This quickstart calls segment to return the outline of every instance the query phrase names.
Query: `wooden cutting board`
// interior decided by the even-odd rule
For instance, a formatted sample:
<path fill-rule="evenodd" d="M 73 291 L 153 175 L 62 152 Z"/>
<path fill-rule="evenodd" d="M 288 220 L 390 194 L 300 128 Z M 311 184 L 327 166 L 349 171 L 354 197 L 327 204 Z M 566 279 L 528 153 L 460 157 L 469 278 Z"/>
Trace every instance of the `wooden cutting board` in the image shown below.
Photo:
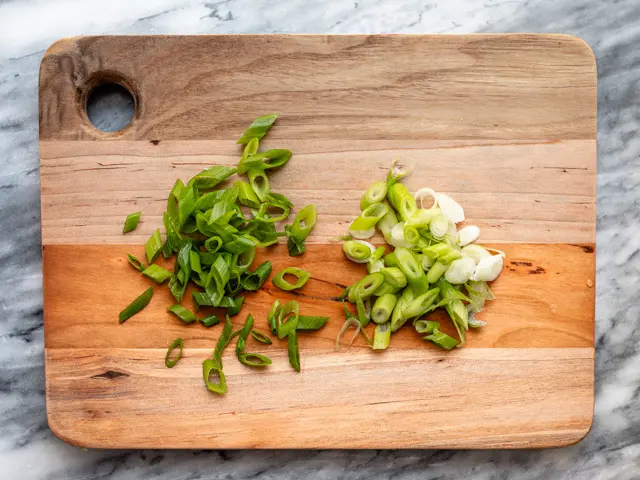
<path fill-rule="evenodd" d="M 88 448 L 511 448 L 563 446 L 579 441 L 591 427 L 594 397 L 594 355 L 596 120 L 596 65 L 590 48 L 579 39 L 563 35 L 373 36 L 224 35 L 220 36 L 143 36 L 67 38 L 53 44 L 44 56 L 40 77 L 40 128 L 47 414 L 50 427 L 62 440 Z M 126 253 L 142 256 L 145 239 L 161 222 L 168 192 L 176 178 L 186 179 L 210 164 L 235 165 L 241 151 L 234 141 L 255 116 L 278 111 L 282 117 L 264 141 L 264 148 L 283 147 L 295 152 L 291 161 L 272 176 L 272 188 L 287 195 L 300 207 L 312 202 L 318 205 L 319 221 L 304 257 L 289 258 L 283 245 L 259 255 L 274 262 L 274 271 L 291 264 L 311 271 L 313 279 L 299 293 L 285 294 L 270 285 L 247 298 L 242 314 L 233 319 L 238 327 L 250 311 L 266 331 L 266 313 L 275 298 L 299 300 L 302 313 L 332 316 L 324 330 L 301 338 L 301 374 L 288 366 L 285 344 L 264 348 L 252 343 L 250 351 L 265 351 L 275 363 L 263 372 L 238 364 L 231 347 L 224 358 L 229 394 L 220 398 L 204 389 L 200 363 L 209 356 L 222 327 L 183 326 L 165 311 L 172 302 L 166 288 L 159 288 L 147 309 L 121 326 L 117 313 L 150 284 L 127 264 Z M 466 209 L 468 222 L 482 227 L 481 241 L 506 251 L 505 272 L 493 285 L 497 298 L 481 316 L 489 326 L 470 333 L 466 347 L 446 353 L 424 342 L 409 327 L 396 334 L 388 351 L 374 353 L 361 341 L 335 352 L 334 339 L 344 319 L 337 297 L 343 287 L 364 275 L 363 268 L 346 261 L 331 237 L 343 233 L 357 212 L 360 195 L 371 182 L 382 178 L 395 157 L 414 174 L 405 181 L 412 191 L 425 185 L 453 195 Z M 136 110 L 132 125 L 118 133 L 101 133 L 89 123 L 84 107 L 88 91 L 102 81 L 117 81 L 134 93 Z M 165 349 L 177 335 L 185 339 L 184 357 L 173 370 L 164 367 Z M 144 213 L 139 228 L 130 234 L 121 235 L 125 215 L 140 210 Z"/>

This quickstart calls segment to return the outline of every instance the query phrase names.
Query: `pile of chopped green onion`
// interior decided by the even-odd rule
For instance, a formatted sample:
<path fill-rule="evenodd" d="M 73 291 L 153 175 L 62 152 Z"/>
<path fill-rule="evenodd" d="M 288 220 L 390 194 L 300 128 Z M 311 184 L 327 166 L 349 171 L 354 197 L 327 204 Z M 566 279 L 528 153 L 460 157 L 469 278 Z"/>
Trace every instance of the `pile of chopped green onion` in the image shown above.
<path fill-rule="evenodd" d="M 360 202 L 361 212 L 349 227 L 350 240 L 343 242 L 343 250 L 347 258 L 357 263 L 366 264 L 368 275 L 346 289 L 343 297 L 356 306 L 357 317 L 345 307 L 346 321 L 336 340 L 336 349 L 344 332 L 352 325 L 355 329 L 354 339 L 361 330 L 372 349 L 380 350 L 389 347 L 391 334 L 410 321 L 418 333 L 426 340 L 446 350 L 465 344 L 467 329 L 482 327 L 487 323 L 474 317 L 484 309 L 485 301 L 495 299 L 487 282 L 495 280 L 502 270 L 504 253 L 488 249 L 474 243 L 479 236 L 480 230 L 475 226 L 467 226 L 458 230 L 457 225 L 465 219 L 463 208 L 450 197 L 425 187 L 412 194 L 400 180 L 407 174 L 397 168 L 394 162 L 386 180 L 374 182 L 365 192 Z M 440 323 L 422 318 L 440 307 L 445 309 L 459 334 L 456 339 L 440 331 Z M 376 247 L 367 241 L 374 236 L 377 229 L 394 250 L 387 252 L 386 246 Z M 372 321 L 376 324 L 373 339 L 369 340 L 364 329 Z M 424 205 L 428 198 L 430 205 Z"/>
<path fill-rule="evenodd" d="M 185 324 L 198 321 L 208 328 L 220 322 L 215 315 L 199 318 L 196 314 L 200 307 L 226 308 L 226 321 L 213 357 L 203 363 L 203 374 L 208 388 L 218 394 L 227 391 L 220 356 L 232 337 L 230 316 L 240 312 L 244 299 L 241 293 L 259 290 L 272 272 L 270 260 L 252 268 L 257 248 L 277 244 L 280 237 L 286 237 L 289 254 L 294 257 L 304 253 L 306 240 L 316 224 L 316 207 L 312 204 L 301 209 L 290 224 L 284 226 L 283 231 L 277 231 L 276 223 L 289 219 L 293 204 L 285 195 L 271 191 L 267 171 L 286 165 L 292 155 L 291 150 L 277 149 L 259 152 L 259 143 L 279 116 L 272 114 L 257 118 L 237 142 L 245 148 L 236 168 L 225 166 L 212 166 L 197 174 L 185 184 L 178 178 L 169 195 L 167 209 L 163 216 L 165 239 L 158 228 L 145 244 L 146 263 L 132 255 L 128 255 L 129 263 L 143 275 L 160 284 L 168 281 L 168 287 L 176 302 L 167 309 Z M 272 362 L 260 354 L 244 352 L 244 345 L 250 333 L 262 343 L 272 343 L 268 337 L 252 329 L 254 319 L 249 315 L 239 335 L 237 350 L 239 360 L 247 366 L 262 367 Z M 302 287 L 311 276 L 303 270 L 288 267 L 273 278 L 273 284 L 285 291 Z M 120 313 L 121 324 L 143 309 L 153 297 L 153 288 L 149 288 Z M 171 345 L 165 359 L 167 367 L 174 367 L 181 355 L 184 341 L 176 339 Z M 289 336 L 290 357 L 297 356 L 296 369 L 300 369 L 295 332 L 298 319 L 296 302 L 295 321 L 285 323 L 295 331 Z M 130 232 L 137 227 L 141 212 L 135 212 L 127 217 L 122 233 Z M 173 273 L 154 263 L 161 253 L 165 258 L 176 257 Z M 193 311 L 181 305 L 189 284 L 193 284 Z M 235 173 L 247 176 L 247 181 L 239 179 L 230 186 L 219 187 Z M 292 285 L 283 278 L 288 273 L 299 279 Z M 220 383 L 212 383 L 209 376 L 218 373 Z M 179 354 L 171 361 L 170 354 L 179 347 Z"/>

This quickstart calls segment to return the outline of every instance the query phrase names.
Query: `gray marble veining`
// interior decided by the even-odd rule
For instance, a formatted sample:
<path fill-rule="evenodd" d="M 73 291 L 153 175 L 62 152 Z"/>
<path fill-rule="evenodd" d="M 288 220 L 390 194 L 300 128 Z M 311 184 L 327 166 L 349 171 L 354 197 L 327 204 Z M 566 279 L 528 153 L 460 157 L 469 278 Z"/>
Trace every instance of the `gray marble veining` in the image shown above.
<path fill-rule="evenodd" d="M 640 277 L 640 187 L 640 2 L 636 0 L 361 0 L 222 0 L 214 1 L 146 0 L 142 1 L 0 0 L 0 260 L 2 268 L 0 291 L 0 479 L 78 479 L 101 478 L 126 479 L 274 478 L 415 479 L 456 478 L 482 479 L 499 478 L 545 479 L 549 478 L 624 479 L 640 478 L 640 343 L 638 285 Z M 37 82 L 39 63 L 46 47 L 61 36 L 104 33 L 243 33 L 247 32 L 376 33 L 562 32 L 582 36 L 593 48 L 597 57 L 599 77 L 599 146 L 597 208 L 597 319 L 596 398 L 594 428 L 584 441 L 569 448 L 537 451 L 300 451 L 240 451 L 218 452 L 186 451 L 87 451 L 66 445 L 52 436 L 45 421 L 40 236 Z"/>

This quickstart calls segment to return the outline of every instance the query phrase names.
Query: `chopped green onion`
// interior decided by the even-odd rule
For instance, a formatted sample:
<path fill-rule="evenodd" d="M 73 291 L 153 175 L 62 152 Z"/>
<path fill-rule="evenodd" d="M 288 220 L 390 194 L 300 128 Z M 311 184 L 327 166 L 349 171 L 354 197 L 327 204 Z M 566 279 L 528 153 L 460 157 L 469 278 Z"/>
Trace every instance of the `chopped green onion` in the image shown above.
<path fill-rule="evenodd" d="M 288 344 L 288 355 L 289 361 L 293 368 L 298 372 L 300 372 L 300 356 L 299 351 L 298 340 L 297 335 L 295 330 L 288 332 L 287 336 Z"/>
<path fill-rule="evenodd" d="M 278 313 L 276 320 L 276 326 L 278 338 L 282 339 L 289 334 L 289 332 L 296 330 L 299 322 L 299 311 L 298 302 L 294 301 L 287 302 Z"/>
<path fill-rule="evenodd" d="M 471 258 L 467 257 L 465 258 L 458 259 L 450 263 L 445 273 L 445 280 L 453 284 L 464 284 L 471 278 L 476 268 L 475 261 Z"/>
<path fill-rule="evenodd" d="M 299 211 L 291 225 L 292 226 L 285 226 L 285 232 L 288 240 L 287 243 L 290 256 L 297 256 L 301 254 L 306 250 L 305 241 L 315 226 L 317 219 L 317 213 L 315 204 L 310 204 Z"/>
<path fill-rule="evenodd" d="M 407 279 L 405 275 L 401 269 L 397 267 L 385 267 L 378 272 L 384 276 L 384 282 L 390 285 L 395 288 L 404 288 L 407 284 Z"/>
<path fill-rule="evenodd" d="M 206 359 L 203 363 L 203 376 L 207 389 L 212 392 L 221 395 L 225 394 L 227 389 L 226 386 L 226 380 L 221 365 L 217 365 L 214 360 L 210 359 Z M 219 379 L 219 383 L 212 382 L 210 378 L 212 372 L 218 373 Z"/>
<path fill-rule="evenodd" d="M 384 281 L 384 277 L 382 273 L 376 272 L 377 273 L 370 274 L 366 276 L 359 282 L 355 288 L 355 297 L 363 300 L 372 296 L 378 287 L 382 285 Z"/>
<path fill-rule="evenodd" d="M 213 352 L 213 356 L 212 358 L 215 365 L 219 367 L 220 371 L 222 368 L 222 353 L 229 343 L 232 337 L 232 333 L 233 325 L 228 314 L 225 317 L 225 323 L 222 331 L 215 348 Z"/>
<path fill-rule="evenodd" d="M 141 214 L 141 212 L 136 212 L 131 214 L 127 215 L 124 225 L 122 234 L 132 231 L 137 227 Z"/>
<path fill-rule="evenodd" d="M 416 331 L 420 334 L 426 334 L 428 335 L 433 333 L 440 328 L 440 323 L 435 321 L 419 320 L 414 322 L 414 327 Z"/>
<path fill-rule="evenodd" d="M 428 288 L 428 281 L 424 271 L 421 265 L 417 260 L 413 252 L 405 248 L 396 248 L 395 253 L 399 267 L 405 275 L 408 283 L 417 295 L 424 293 Z"/>
<path fill-rule="evenodd" d="M 265 202 L 270 204 L 288 208 L 290 209 L 294 207 L 294 205 L 287 197 L 279 193 L 271 192 L 266 195 Z"/>
<path fill-rule="evenodd" d="M 397 302 L 398 298 L 396 295 L 389 293 L 390 294 L 385 294 L 377 298 L 373 306 L 371 313 L 371 319 L 377 324 L 382 324 L 386 323 L 389 319 Z"/>
<path fill-rule="evenodd" d="M 257 196 L 252 187 L 249 183 L 240 180 L 233 183 L 238 189 L 238 201 L 243 205 L 253 208 L 259 208 L 260 204 L 260 200 Z"/>
<path fill-rule="evenodd" d="M 272 364 L 271 359 L 261 354 L 257 353 L 242 353 L 238 355 L 239 361 L 243 364 L 250 367 L 265 367 Z"/>
<path fill-rule="evenodd" d="M 190 311 L 181 305 L 176 304 L 167 308 L 168 311 L 172 313 L 185 323 L 191 323 L 197 320 L 197 317 Z"/>
<path fill-rule="evenodd" d="M 155 264 L 152 264 L 144 270 L 142 272 L 143 275 L 153 280 L 157 283 L 162 283 L 167 280 L 172 276 L 172 273 L 161 267 Z"/>
<path fill-rule="evenodd" d="M 375 251 L 373 245 L 368 242 L 361 240 L 351 240 L 343 243 L 343 252 L 348 259 L 356 263 L 367 263 Z"/>
<path fill-rule="evenodd" d="M 444 349 L 449 350 L 457 346 L 459 342 L 445 333 L 441 332 L 436 329 L 433 333 L 422 338 Z"/>
<path fill-rule="evenodd" d="M 391 317 L 391 328 L 393 332 L 397 331 L 401 327 L 402 327 L 409 317 L 406 316 L 405 312 L 407 308 L 411 303 L 414 299 L 414 294 L 412 288 L 405 288 L 397 301 Z"/>
<path fill-rule="evenodd" d="M 211 316 L 204 317 L 199 319 L 199 322 L 203 324 L 206 327 L 210 327 L 215 325 L 219 323 L 220 321 L 216 315 L 209 315 Z"/>
<path fill-rule="evenodd" d="M 254 320 L 251 314 L 248 314 L 246 318 L 245 322 L 240 332 L 236 345 L 236 354 L 239 355 L 243 352 L 246 344 L 246 341 L 253 327 Z"/>
<path fill-rule="evenodd" d="M 390 252 L 383 257 L 383 261 L 384 261 L 386 267 L 397 267 L 399 266 L 399 262 L 398 260 L 395 252 Z"/>
<path fill-rule="evenodd" d="M 404 315 L 407 319 L 421 316 L 428 312 L 430 307 L 433 305 L 440 292 L 439 288 L 434 288 L 414 298 L 406 307 L 404 311 Z"/>
<path fill-rule="evenodd" d="M 160 230 L 156 229 L 155 231 L 147 241 L 145 245 L 146 258 L 148 263 L 151 264 L 162 249 L 163 243 L 161 237 Z"/>
<path fill-rule="evenodd" d="M 272 334 L 277 334 L 277 319 L 282 308 L 280 301 L 276 299 L 269 312 L 267 316 L 267 322 L 271 330 Z"/>
<path fill-rule="evenodd" d="M 165 356 L 165 364 L 167 368 L 171 368 L 175 366 L 179 360 L 181 358 L 184 344 L 182 338 L 176 338 L 169 347 L 167 352 Z M 170 360 L 170 356 L 176 348 L 180 348 L 179 349 L 178 353 L 175 358 Z"/>
<path fill-rule="evenodd" d="M 261 140 L 273 125 L 278 117 L 278 114 L 270 114 L 268 115 L 262 116 L 255 119 L 237 142 L 237 144 L 247 144 L 251 139 Z"/>
<path fill-rule="evenodd" d="M 383 181 L 377 181 L 372 183 L 369 187 L 365 192 L 360 202 L 360 206 L 361 210 L 364 210 L 371 205 L 377 203 L 383 202 L 386 197 L 387 193 L 387 183 Z"/>
<path fill-rule="evenodd" d="M 310 274 L 304 270 L 294 267 L 287 267 L 275 275 L 272 280 L 273 285 L 285 291 L 289 291 L 302 288 L 310 278 Z M 293 284 L 284 279 L 286 275 L 291 275 L 296 277 L 297 281 Z"/>
<path fill-rule="evenodd" d="M 391 330 L 391 322 L 387 322 L 385 323 L 376 325 L 373 342 L 372 348 L 375 350 L 383 350 L 388 348 L 390 342 Z"/>
<path fill-rule="evenodd" d="M 270 261 L 266 261 L 258 267 L 245 278 L 242 283 L 244 289 L 248 291 L 257 291 L 263 284 L 271 273 L 272 269 L 272 265 Z"/>
<path fill-rule="evenodd" d="M 141 272 L 146 268 L 142 261 L 140 260 L 136 257 L 130 254 L 127 255 L 129 263 L 134 267 L 134 268 L 140 272 Z"/>
<path fill-rule="evenodd" d="M 349 232 L 354 238 L 361 239 L 370 238 L 373 234 L 375 225 L 382 219 L 389 209 L 387 205 L 382 203 L 376 203 L 369 206 L 361 212 L 360 216 L 353 221 L 349 228 Z"/>
<path fill-rule="evenodd" d="M 377 224 L 378 228 L 383 235 L 386 242 L 390 244 L 392 239 L 391 234 L 393 229 L 398 223 L 397 217 L 390 207 L 387 212 L 380 220 Z"/>
<path fill-rule="evenodd" d="M 213 166 L 206 169 L 194 176 L 192 180 L 194 185 L 199 188 L 200 191 L 209 190 L 213 188 L 225 180 L 236 172 L 236 168 L 225 166 Z"/>
<path fill-rule="evenodd" d="M 268 178 L 265 172 L 261 170 L 250 170 L 247 172 L 250 184 L 256 195 L 261 202 L 266 201 L 268 195 L 270 191 L 270 186 Z"/>
<path fill-rule="evenodd" d="M 437 261 L 429 270 L 426 275 L 427 282 L 431 283 L 435 283 L 447 270 L 447 266 L 439 261 Z"/>
<path fill-rule="evenodd" d="M 279 167 L 287 163 L 292 155 L 292 151 L 285 149 L 275 149 L 265 152 L 258 152 L 240 160 L 237 167 L 237 174 L 244 174 L 252 170 L 265 170 Z"/>
<path fill-rule="evenodd" d="M 205 241 L 205 247 L 209 252 L 214 253 L 215 253 L 222 247 L 223 243 L 222 239 L 218 236 L 212 236 Z"/>
<path fill-rule="evenodd" d="M 265 334 L 261 332 L 256 330 L 252 330 L 251 333 L 252 337 L 257 341 L 263 344 L 270 345 L 272 344 L 272 340 Z"/>
<path fill-rule="evenodd" d="M 320 329 L 326 324 L 330 317 L 320 316 L 313 316 L 299 315 L 298 320 L 298 325 L 296 329 L 298 331 L 315 331 Z"/>
<path fill-rule="evenodd" d="M 232 259 L 231 272 L 234 274 L 240 275 L 246 272 L 252 263 L 255 257 L 256 251 L 255 247 L 253 247 L 248 250 L 244 252 L 235 254 Z"/>
<path fill-rule="evenodd" d="M 134 315 L 141 311 L 150 301 L 153 295 L 153 289 L 154 288 L 150 287 L 127 306 L 124 310 L 120 312 L 119 317 L 119 323 L 123 323 Z"/>
<path fill-rule="evenodd" d="M 439 215 L 432 220 L 429 225 L 429 229 L 431 234 L 434 238 L 439 240 L 443 239 L 447 233 L 449 228 L 449 220 L 443 215 Z"/>

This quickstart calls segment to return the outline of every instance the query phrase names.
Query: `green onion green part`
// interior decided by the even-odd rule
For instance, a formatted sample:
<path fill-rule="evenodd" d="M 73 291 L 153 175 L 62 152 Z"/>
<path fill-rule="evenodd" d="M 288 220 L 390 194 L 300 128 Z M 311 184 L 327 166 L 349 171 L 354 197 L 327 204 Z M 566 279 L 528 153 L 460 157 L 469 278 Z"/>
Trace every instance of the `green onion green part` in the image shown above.
<path fill-rule="evenodd" d="M 173 314 L 185 323 L 191 323 L 197 320 L 197 316 L 181 305 L 175 304 L 166 309 Z"/>
<path fill-rule="evenodd" d="M 165 356 L 165 364 L 167 368 L 171 368 L 175 366 L 179 360 L 181 358 L 184 344 L 182 338 L 176 338 L 169 347 L 167 352 Z M 180 348 L 175 358 L 171 359 L 170 358 L 171 355 L 176 348 Z"/>
<path fill-rule="evenodd" d="M 138 225 L 141 214 L 141 212 L 137 212 L 127 215 L 124 225 L 122 234 L 127 233 L 134 230 L 137 226 Z"/>
<path fill-rule="evenodd" d="M 119 323 L 123 323 L 134 315 L 141 311 L 150 301 L 153 295 L 153 289 L 154 288 L 150 287 L 133 301 L 124 310 L 120 312 L 119 317 Z"/>
<path fill-rule="evenodd" d="M 162 283 L 169 279 L 172 275 L 172 273 L 161 267 L 155 264 L 152 264 L 141 272 L 143 275 L 153 280 L 157 283 Z"/>
<path fill-rule="evenodd" d="M 273 285 L 282 290 L 287 291 L 298 289 L 304 286 L 310 277 L 310 274 L 304 270 L 294 267 L 288 267 L 274 275 L 272 281 Z M 285 279 L 285 275 L 291 275 L 296 277 L 297 281 L 292 284 Z"/>

